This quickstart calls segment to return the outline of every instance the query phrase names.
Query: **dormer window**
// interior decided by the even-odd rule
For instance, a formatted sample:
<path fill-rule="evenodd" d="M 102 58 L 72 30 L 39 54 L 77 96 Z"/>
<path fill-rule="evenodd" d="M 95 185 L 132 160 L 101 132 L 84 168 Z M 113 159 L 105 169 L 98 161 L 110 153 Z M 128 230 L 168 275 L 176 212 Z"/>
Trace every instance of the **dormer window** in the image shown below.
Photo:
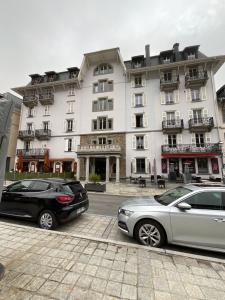
<path fill-rule="evenodd" d="M 111 65 L 107 64 L 102 64 L 98 66 L 94 69 L 94 75 L 100 75 L 113 73 L 113 69 Z"/>
<path fill-rule="evenodd" d="M 45 73 L 47 76 L 47 80 L 48 82 L 52 82 L 56 80 L 56 73 L 53 71 L 48 71 L 50 72 L 45 72 Z"/>
<path fill-rule="evenodd" d="M 136 61 L 134 64 L 135 69 L 136 68 L 140 68 L 142 65 L 140 61 Z"/>
<path fill-rule="evenodd" d="M 171 62 L 170 57 L 166 56 L 167 57 L 163 57 L 163 63 L 166 64 L 170 63 Z"/>
<path fill-rule="evenodd" d="M 187 59 L 190 60 L 195 59 L 195 53 L 194 52 L 190 52 L 187 56 Z"/>

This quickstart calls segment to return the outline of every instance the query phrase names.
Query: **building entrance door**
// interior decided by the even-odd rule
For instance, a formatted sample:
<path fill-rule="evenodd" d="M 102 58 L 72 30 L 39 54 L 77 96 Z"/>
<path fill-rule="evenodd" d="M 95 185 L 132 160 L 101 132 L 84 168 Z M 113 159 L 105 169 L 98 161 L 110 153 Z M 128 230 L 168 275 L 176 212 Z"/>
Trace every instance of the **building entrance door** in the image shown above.
<path fill-rule="evenodd" d="M 174 172 L 177 178 L 178 176 L 179 178 L 179 159 L 177 158 L 170 158 L 169 161 L 170 172 Z"/>
<path fill-rule="evenodd" d="M 100 175 L 102 181 L 104 181 L 106 178 L 106 159 L 104 158 L 95 158 L 95 173 L 98 175 Z"/>

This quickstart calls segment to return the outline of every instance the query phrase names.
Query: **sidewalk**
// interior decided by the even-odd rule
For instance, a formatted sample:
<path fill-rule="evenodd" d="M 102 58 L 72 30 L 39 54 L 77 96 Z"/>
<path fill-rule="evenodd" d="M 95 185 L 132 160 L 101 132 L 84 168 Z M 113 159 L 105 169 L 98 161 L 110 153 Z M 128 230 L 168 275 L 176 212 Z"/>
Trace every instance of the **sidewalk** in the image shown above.
<path fill-rule="evenodd" d="M 146 247 L 118 242 L 109 241 L 53 231 L 46 231 L 34 228 L 0 222 L 0 262 L 6 266 L 6 275 L 0 283 L 0 299 L 13 299 L 20 300 L 32 299 L 36 300 L 59 299 L 68 299 L 72 300 L 91 299 L 97 300 L 128 299 L 137 300 L 152 299 L 157 300 L 184 299 L 225 299 L 225 264 L 216 259 L 203 259 L 189 258 L 183 255 L 176 255 L 166 254 L 164 250 L 153 251 Z"/>

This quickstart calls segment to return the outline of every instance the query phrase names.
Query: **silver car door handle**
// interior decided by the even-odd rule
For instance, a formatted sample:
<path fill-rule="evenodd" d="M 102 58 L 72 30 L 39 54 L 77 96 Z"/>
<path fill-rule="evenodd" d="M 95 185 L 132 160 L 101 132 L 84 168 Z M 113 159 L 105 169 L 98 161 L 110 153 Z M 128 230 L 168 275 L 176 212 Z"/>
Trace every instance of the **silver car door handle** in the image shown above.
<path fill-rule="evenodd" d="M 221 218 L 215 218 L 214 221 L 219 222 L 225 222 L 225 219 Z"/>

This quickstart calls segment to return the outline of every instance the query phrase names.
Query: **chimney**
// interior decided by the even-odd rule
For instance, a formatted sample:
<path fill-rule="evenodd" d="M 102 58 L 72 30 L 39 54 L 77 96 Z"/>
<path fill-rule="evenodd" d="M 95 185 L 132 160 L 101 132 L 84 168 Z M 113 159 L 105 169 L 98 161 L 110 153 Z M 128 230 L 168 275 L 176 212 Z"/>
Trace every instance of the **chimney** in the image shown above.
<path fill-rule="evenodd" d="M 145 50 L 146 62 L 146 66 L 149 66 L 150 64 L 150 45 L 148 44 L 149 45 L 145 45 Z"/>
<path fill-rule="evenodd" d="M 179 47 L 179 43 L 175 43 L 173 46 L 173 51 L 174 59 L 175 63 L 177 60 L 178 62 L 180 58 Z"/>

